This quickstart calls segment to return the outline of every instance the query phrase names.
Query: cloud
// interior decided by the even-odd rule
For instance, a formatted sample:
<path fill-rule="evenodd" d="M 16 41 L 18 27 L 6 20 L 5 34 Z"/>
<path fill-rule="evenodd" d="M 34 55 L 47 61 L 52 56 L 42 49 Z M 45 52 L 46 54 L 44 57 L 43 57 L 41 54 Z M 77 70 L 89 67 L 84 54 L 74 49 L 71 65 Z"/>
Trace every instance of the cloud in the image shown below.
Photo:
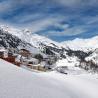
<path fill-rule="evenodd" d="M 0 22 L 3 23 L 3 22 L 6 24 L 14 25 L 20 28 L 27 28 L 31 29 L 32 32 L 35 32 L 39 34 L 51 36 L 60 36 L 62 39 L 62 36 L 71 36 L 78 35 L 83 33 L 83 34 L 87 32 L 92 31 L 98 28 L 98 0 L 2 0 L 4 1 L 0 2 Z"/>
<path fill-rule="evenodd" d="M 4 13 L 10 9 L 12 8 L 11 3 L 12 2 L 7 1 L 9 2 L 6 1 L 4 1 L 0 3 L 0 13 Z"/>
<path fill-rule="evenodd" d="M 66 36 L 72 36 L 83 33 L 87 31 L 86 28 L 79 26 L 81 27 L 71 27 L 73 28 L 68 27 L 64 30 L 60 32 L 61 31 L 46 31 L 47 33 L 48 38 L 49 37 L 53 36 L 57 36 L 61 37 Z M 43 35 L 44 35 L 44 34 L 43 33 Z"/>
<path fill-rule="evenodd" d="M 98 14 L 97 16 L 89 17 L 88 20 L 87 24 L 90 25 L 91 24 L 98 23 Z"/>
<path fill-rule="evenodd" d="M 60 3 L 61 4 L 65 6 L 71 7 L 76 5 L 80 3 L 82 1 L 80 0 L 55 0 L 55 1 Z"/>
<path fill-rule="evenodd" d="M 86 7 L 89 6 L 94 6 L 98 3 L 98 0 L 56 0 L 54 1 L 58 2 L 63 5 L 69 7 L 75 7 L 78 8 L 76 7 L 80 8 L 84 6 Z M 94 4 L 95 4 L 95 5 L 94 5 Z"/>
<path fill-rule="evenodd" d="M 50 17 L 46 18 L 32 22 L 33 23 L 29 24 L 28 29 L 29 29 L 33 32 L 39 32 L 44 30 L 48 27 L 54 24 L 58 24 L 62 19 L 57 18 L 59 17 L 55 18 L 53 17 Z"/>

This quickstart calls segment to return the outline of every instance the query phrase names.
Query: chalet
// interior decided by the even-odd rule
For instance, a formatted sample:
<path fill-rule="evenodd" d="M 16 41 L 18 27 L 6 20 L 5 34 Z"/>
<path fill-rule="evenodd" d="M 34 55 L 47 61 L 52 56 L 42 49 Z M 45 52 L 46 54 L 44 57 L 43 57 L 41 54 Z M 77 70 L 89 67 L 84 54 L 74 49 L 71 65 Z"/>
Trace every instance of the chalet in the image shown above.
<path fill-rule="evenodd" d="M 37 65 L 39 61 L 37 60 L 39 59 L 32 58 L 28 60 L 27 59 L 28 64 Z"/>
<path fill-rule="evenodd" d="M 29 50 L 24 49 L 20 49 L 19 52 L 20 55 L 24 57 L 27 57 L 28 58 L 32 56 L 32 55 Z"/>
<path fill-rule="evenodd" d="M 27 67 L 28 67 L 35 70 L 42 71 L 46 71 L 45 67 L 43 65 L 39 64 L 34 65 L 30 64 L 28 64 Z"/>
<path fill-rule="evenodd" d="M 15 64 L 16 62 L 15 63 L 16 56 L 9 52 L 9 50 L 4 48 L 0 48 L 0 58 L 1 58 L 11 63 Z"/>
<path fill-rule="evenodd" d="M 46 72 L 44 71 L 46 71 L 45 67 L 44 67 L 39 64 L 40 65 L 34 66 L 33 65 L 33 69 L 40 71 Z"/>
<path fill-rule="evenodd" d="M 2 58 L 5 60 L 9 62 L 14 64 L 15 62 L 15 58 L 17 57 L 13 56 L 10 56 L 6 58 Z"/>
<path fill-rule="evenodd" d="M 46 71 L 43 65 L 41 63 L 40 65 L 38 59 L 32 58 L 30 59 L 23 59 L 22 65 L 27 67 L 31 69 L 39 70 L 40 71 Z"/>
<path fill-rule="evenodd" d="M 8 51 L 4 48 L 0 48 L 0 58 L 7 58 L 8 56 Z"/>
<path fill-rule="evenodd" d="M 38 64 L 38 60 L 34 58 L 28 59 L 24 57 L 20 59 L 23 59 L 21 60 L 20 61 L 22 65 L 27 65 L 25 66 L 30 65 L 37 65 Z"/>
<path fill-rule="evenodd" d="M 19 55 L 18 55 L 15 60 L 15 61 L 20 63 L 22 65 L 26 65 L 24 66 L 30 65 L 34 65 L 38 64 L 38 59 L 33 58 L 29 58 Z"/>

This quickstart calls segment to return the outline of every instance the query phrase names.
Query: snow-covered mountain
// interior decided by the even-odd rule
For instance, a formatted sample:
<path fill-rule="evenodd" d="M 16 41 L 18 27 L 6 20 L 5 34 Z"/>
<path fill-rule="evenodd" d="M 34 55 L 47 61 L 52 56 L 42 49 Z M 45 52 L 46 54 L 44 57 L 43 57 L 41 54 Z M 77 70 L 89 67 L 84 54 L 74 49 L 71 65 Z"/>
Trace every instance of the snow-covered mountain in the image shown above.
<path fill-rule="evenodd" d="M 59 46 L 61 45 L 59 43 L 52 40 L 44 36 L 41 36 L 37 34 L 31 32 L 30 30 L 26 29 L 21 30 L 16 28 L 3 25 L 2 26 L 1 24 L 0 29 L 2 29 L 7 32 L 11 34 L 16 36 L 22 40 L 33 45 L 33 46 L 38 47 L 40 43 L 42 43 L 48 46 L 56 47 L 61 48 Z"/>
<path fill-rule="evenodd" d="M 85 51 L 96 50 L 94 49 L 98 48 L 98 36 L 97 36 L 90 38 L 86 39 L 82 39 L 78 38 L 74 39 L 75 40 L 61 42 L 62 46 L 64 46 L 66 48 L 67 47 L 74 50 L 80 50 Z"/>
<path fill-rule="evenodd" d="M 0 46 L 3 47 L 8 48 L 6 49 L 11 48 L 13 48 L 17 50 L 20 49 L 24 48 L 32 52 L 34 51 L 34 53 L 38 53 L 40 51 L 38 49 L 31 45 L 31 44 L 24 41 L 19 38 L 18 37 L 7 32 L 6 30 L 0 29 Z"/>
<path fill-rule="evenodd" d="M 59 55 L 59 54 L 62 50 L 62 49 L 59 43 L 51 40 L 52 39 L 47 38 L 43 36 L 41 36 L 37 34 L 33 33 L 27 29 L 21 30 L 11 27 L 3 25 L 1 25 L 0 28 L 0 30 L 7 33 L 8 34 L 10 34 L 17 37 L 23 41 L 23 42 L 31 44 L 32 46 L 40 50 L 40 51 L 45 53 L 46 54 L 50 54 L 48 55 L 53 54 Z"/>
<path fill-rule="evenodd" d="M 11 37 L 14 37 L 13 40 L 14 38 L 13 42 L 10 41 L 8 42 L 11 42 L 10 44 L 12 43 L 12 46 L 14 42 L 15 43 L 15 39 L 18 39 L 19 40 L 23 43 L 29 43 L 29 45 L 31 45 L 36 48 L 42 50 L 40 51 L 44 51 L 48 53 L 49 51 L 49 54 L 59 54 L 63 55 L 62 54 L 66 55 L 66 53 L 69 55 L 71 55 L 75 52 L 70 50 L 73 50 L 73 47 L 74 47 L 77 51 L 79 49 L 78 46 L 77 42 L 78 44 L 79 40 L 78 42 L 77 39 L 74 41 L 63 42 L 66 44 L 56 42 L 50 39 L 43 36 L 41 36 L 37 34 L 33 33 L 27 29 L 23 30 L 18 29 L 16 28 L 3 25 L 0 26 L 1 34 L 2 32 L 1 37 L 3 33 L 4 35 L 5 33 L 7 37 L 7 35 L 9 36 L 11 36 L 8 38 L 4 38 L 8 40 L 8 39 L 12 39 L 10 38 Z M 85 44 L 85 43 L 83 40 L 79 43 L 81 44 Z M 17 45 L 18 43 L 18 41 L 16 40 Z M 17 46 L 16 44 L 14 45 Z M 72 43 L 76 43 L 74 44 Z M 20 44 L 19 46 L 21 46 Z M 72 44 L 73 46 L 72 48 Z"/>
<path fill-rule="evenodd" d="M 93 37 L 88 39 L 80 39 L 78 38 L 71 41 L 66 41 L 61 43 L 62 45 L 65 49 L 69 49 L 68 52 L 69 50 L 71 51 L 67 53 L 71 55 L 68 56 L 74 56 L 78 57 L 79 61 L 78 59 L 75 63 L 74 61 L 71 63 L 75 65 L 78 61 L 79 68 L 80 67 L 86 70 L 91 70 L 92 72 L 92 69 L 94 73 L 95 72 L 97 71 L 98 73 L 98 36 Z"/>
<path fill-rule="evenodd" d="M 66 49 L 79 50 L 84 51 L 88 51 L 92 50 L 90 51 L 94 50 L 93 51 L 97 48 L 98 48 L 98 43 L 97 45 L 98 41 L 98 36 L 93 37 L 88 39 L 83 39 L 77 38 L 73 40 L 65 41 L 60 43 L 52 40 L 44 36 L 39 35 L 34 33 L 27 29 L 25 29 L 21 30 L 16 28 L 3 25 L 2 26 L 1 24 L 0 29 L 9 33 L 16 36 L 21 39 L 21 40 L 26 42 L 29 43 L 35 47 L 40 48 L 42 48 L 43 46 L 41 47 L 41 45 L 44 45 L 60 49 L 62 49 L 62 47 Z"/>
<path fill-rule="evenodd" d="M 92 55 L 95 54 L 97 55 L 95 51 L 98 47 L 98 36 L 88 39 L 76 39 L 71 41 L 67 41 L 60 43 L 53 41 L 50 39 L 43 36 L 41 36 L 37 34 L 33 33 L 27 29 L 23 30 L 20 30 L 15 28 L 2 25 L 1 27 L 0 25 L 0 45 L 6 47 L 21 48 L 21 47 L 25 48 L 29 50 L 33 53 L 39 53 L 39 52 L 44 54 L 46 55 L 50 55 L 60 57 L 57 59 L 63 59 L 61 58 L 65 59 L 64 62 L 68 62 L 65 64 L 69 65 L 72 64 L 70 65 L 74 66 L 78 64 L 79 67 L 81 62 L 85 63 L 87 65 L 91 63 L 87 61 L 87 58 L 90 58 L 90 62 L 91 60 L 92 62 L 93 58 Z M 95 62 L 94 67 L 96 64 L 97 59 L 95 59 L 94 60 L 94 64 Z M 65 66 L 67 65 L 63 65 Z"/>

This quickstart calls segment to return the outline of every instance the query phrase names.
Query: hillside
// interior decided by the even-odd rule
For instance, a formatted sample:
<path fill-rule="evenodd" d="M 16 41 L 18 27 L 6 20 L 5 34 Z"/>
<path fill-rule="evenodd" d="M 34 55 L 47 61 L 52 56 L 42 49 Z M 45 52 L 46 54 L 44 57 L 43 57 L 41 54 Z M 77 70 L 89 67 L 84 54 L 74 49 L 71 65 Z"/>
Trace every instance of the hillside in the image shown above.
<path fill-rule="evenodd" d="M 54 72 L 46 73 L 41 73 L 31 72 L 21 68 L 14 66 L 14 65 L 4 61 L 0 59 L 0 98 L 62 98 L 60 97 L 65 98 L 98 98 L 98 93 L 96 92 L 98 89 L 98 84 L 97 86 L 98 80 L 96 77 L 96 75 L 85 74 L 79 75 L 65 75 Z"/>

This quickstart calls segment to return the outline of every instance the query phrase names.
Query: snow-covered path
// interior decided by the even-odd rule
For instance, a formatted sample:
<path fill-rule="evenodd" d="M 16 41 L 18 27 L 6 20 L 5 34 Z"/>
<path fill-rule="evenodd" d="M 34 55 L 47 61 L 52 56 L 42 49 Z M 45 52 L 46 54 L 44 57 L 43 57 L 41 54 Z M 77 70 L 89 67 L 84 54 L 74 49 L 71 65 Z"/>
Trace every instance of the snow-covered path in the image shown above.
<path fill-rule="evenodd" d="M 54 72 L 48 73 L 37 73 L 31 72 L 21 68 L 19 68 L 13 65 L 2 60 L 0 60 L 0 98 L 98 98 L 98 92 L 97 94 L 98 88 L 98 81 L 97 76 L 88 74 L 76 75 L 65 75 Z"/>

